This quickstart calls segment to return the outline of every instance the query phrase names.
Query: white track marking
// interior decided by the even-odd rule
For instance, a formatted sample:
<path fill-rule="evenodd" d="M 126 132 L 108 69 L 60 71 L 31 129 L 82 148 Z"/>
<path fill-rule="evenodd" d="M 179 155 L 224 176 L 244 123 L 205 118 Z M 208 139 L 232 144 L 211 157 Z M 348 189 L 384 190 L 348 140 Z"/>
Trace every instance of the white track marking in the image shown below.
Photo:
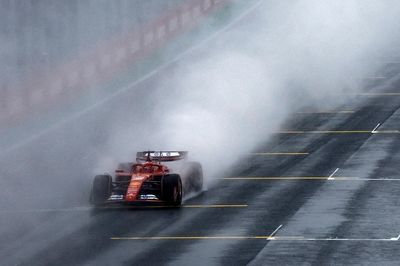
<path fill-rule="evenodd" d="M 380 126 L 382 124 L 378 123 L 376 126 L 371 132 L 373 134 L 377 133 L 377 131 L 376 131 Z"/>
<path fill-rule="evenodd" d="M 283 225 L 282 224 L 280 225 L 270 234 L 269 239 L 266 240 L 268 240 L 274 238 L 274 235 L 280 230 Z"/>
<path fill-rule="evenodd" d="M 0 156 L 4 156 L 9 152 L 23 146 L 44 135 L 49 132 L 54 130 L 67 123 L 77 119 L 87 113 L 117 97 L 126 92 L 130 90 L 137 85 L 142 83 L 155 75 L 162 70 L 165 69 L 172 64 L 180 60 L 189 55 L 195 51 L 199 49 L 205 44 L 214 39 L 231 28 L 231 27 L 237 23 L 261 5 L 264 1 L 260 0 L 250 7 L 245 11 L 229 23 L 206 38 L 200 41 L 195 45 L 180 53 L 173 58 L 169 61 L 162 64 L 149 73 L 116 91 L 112 93 L 108 96 L 94 104 L 87 107 L 83 109 L 83 110 L 68 117 L 38 133 L 29 137 L 22 141 L 2 150 Z"/>
<path fill-rule="evenodd" d="M 335 168 L 337 169 L 328 177 L 328 180 L 333 180 L 336 178 L 332 177 L 338 172 L 339 168 Z"/>
<path fill-rule="evenodd" d="M 357 179 L 355 179 L 353 180 L 369 181 L 400 181 L 400 178 L 361 178 Z M 353 179 L 348 179 L 346 179 L 351 181 Z"/>
<path fill-rule="evenodd" d="M 268 240 L 277 241 L 349 241 L 366 242 L 377 241 L 375 242 L 386 241 L 399 241 L 400 237 L 400 234 L 398 237 L 390 238 L 305 238 L 300 236 L 298 237 L 284 237 L 286 236 L 279 237 L 275 237 Z"/>

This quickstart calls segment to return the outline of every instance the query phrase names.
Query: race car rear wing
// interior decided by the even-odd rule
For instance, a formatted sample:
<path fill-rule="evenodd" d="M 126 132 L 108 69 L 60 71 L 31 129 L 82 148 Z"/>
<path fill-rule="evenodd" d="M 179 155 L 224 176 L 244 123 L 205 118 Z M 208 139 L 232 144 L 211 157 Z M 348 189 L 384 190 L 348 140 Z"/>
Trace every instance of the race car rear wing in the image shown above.
<path fill-rule="evenodd" d="M 141 152 L 137 152 L 136 157 L 137 162 L 144 161 L 165 161 L 163 162 L 169 161 L 173 161 L 182 160 L 187 158 L 188 152 L 186 151 L 145 151 Z"/>

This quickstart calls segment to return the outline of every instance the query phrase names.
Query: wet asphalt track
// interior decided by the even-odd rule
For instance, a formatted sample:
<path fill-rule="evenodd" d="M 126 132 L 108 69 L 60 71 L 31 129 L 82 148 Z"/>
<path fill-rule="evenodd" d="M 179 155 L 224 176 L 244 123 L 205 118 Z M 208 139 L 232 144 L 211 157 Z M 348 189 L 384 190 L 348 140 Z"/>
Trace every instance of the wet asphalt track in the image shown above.
<path fill-rule="evenodd" d="M 114 265 L 118 264 L 135 265 L 223 265 L 307 264 L 321 265 L 346 264 L 397 265 L 400 257 L 400 214 L 399 203 L 400 177 L 399 164 L 400 94 L 385 94 L 399 91 L 400 79 L 388 77 L 379 81 L 384 86 L 377 91 L 370 89 L 368 94 L 359 94 L 339 109 L 321 113 L 317 110 L 293 114 L 284 131 L 276 133 L 272 140 L 258 147 L 254 154 L 243 156 L 233 171 L 200 195 L 186 201 L 181 209 L 159 207 L 151 208 L 115 209 L 103 209 L 95 210 L 87 206 L 77 207 L 84 199 L 71 200 L 67 205 L 60 200 L 68 195 L 59 194 L 52 203 L 35 195 L 35 203 L 29 199 L 31 191 L 16 190 L 25 201 L 16 208 L 9 210 L 3 206 L 0 221 L 1 234 L 0 253 L 2 265 Z M 61 137 L 69 144 L 72 152 L 79 150 L 72 141 L 81 131 L 92 130 L 79 123 L 75 128 L 77 132 L 55 137 L 51 134 L 25 146 L 25 152 L 40 147 L 43 140 L 50 147 L 41 153 L 45 162 L 35 166 L 38 172 L 45 171 L 49 175 L 54 174 L 56 182 L 61 186 L 79 186 L 79 176 L 83 174 L 73 169 L 53 169 L 48 164 L 57 158 L 57 141 Z M 1 158 L 2 170 L 13 176 L 23 176 L 24 167 L 12 167 L 12 162 L 22 152 L 17 150 Z M 63 157 L 78 169 L 88 162 L 85 154 L 87 150 L 75 158 Z M 71 178 L 61 182 L 59 178 L 66 174 L 64 170 L 69 172 Z M 97 117 L 89 115 L 82 121 L 86 122 Z M 6 200 L 16 199 L 11 195 L 5 193 Z M 98 136 L 90 141 L 100 141 L 102 137 Z M 81 183 L 82 191 L 88 188 Z M 50 189 L 55 185 L 48 181 Z M 23 182 L 23 178 L 14 181 Z"/>
<path fill-rule="evenodd" d="M 398 196 L 400 189 L 400 131 L 400 78 L 395 76 L 400 72 L 400 64 L 394 63 L 387 66 L 378 79 L 372 79 L 364 94 L 348 96 L 351 100 L 334 110 L 314 110 L 293 114 L 282 132 L 277 132 L 272 140 L 259 146 L 255 154 L 238 156 L 238 166 L 200 195 L 185 201 L 180 209 L 163 207 L 122 209 L 109 208 L 96 210 L 86 205 L 91 179 L 92 169 L 96 162 L 95 154 L 101 151 L 110 131 L 98 126 L 101 119 L 107 119 L 104 124 L 120 116 L 119 109 L 131 111 L 125 114 L 127 125 L 140 121 L 147 111 L 135 106 L 135 102 L 149 101 L 147 88 L 157 87 L 158 74 L 139 84 L 137 88 L 111 100 L 103 106 L 67 122 L 25 144 L 0 155 L 0 169 L 1 179 L 0 242 L 0 265 L 258 265 L 330 265 L 341 264 L 398 265 L 400 246 L 400 201 Z M 36 185 L 27 187 L 23 184 L 36 179 Z M 79 147 L 82 142 L 90 144 L 91 149 Z M 41 160 L 29 160 L 40 153 Z"/>

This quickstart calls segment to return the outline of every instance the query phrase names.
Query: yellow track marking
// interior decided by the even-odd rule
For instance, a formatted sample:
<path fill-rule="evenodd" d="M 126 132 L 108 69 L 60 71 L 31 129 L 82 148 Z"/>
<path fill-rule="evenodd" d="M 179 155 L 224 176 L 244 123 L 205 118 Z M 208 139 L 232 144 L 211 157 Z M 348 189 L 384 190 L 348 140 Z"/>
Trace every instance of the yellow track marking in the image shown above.
<path fill-rule="evenodd" d="M 302 236 L 281 236 L 277 237 L 273 236 L 163 236 L 141 237 L 134 236 L 130 237 L 110 237 L 110 240 L 184 240 L 245 240 L 259 240 L 282 241 L 298 241 L 296 242 L 305 241 L 361 241 L 399 241 L 400 235 L 398 237 L 386 238 L 306 238 Z"/>
<path fill-rule="evenodd" d="M 268 156 L 296 156 L 305 155 L 309 155 L 309 153 L 295 152 L 267 152 L 265 153 L 251 153 L 251 155 Z"/>
<path fill-rule="evenodd" d="M 180 207 L 187 208 L 244 208 L 249 206 L 245 204 L 230 204 L 232 205 L 225 204 L 221 204 L 219 205 L 183 205 Z"/>
<path fill-rule="evenodd" d="M 290 131 L 278 131 L 274 133 L 279 134 L 400 134 L 400 130 L 381 130 L 373 132 L 370 130 L 337 130 L 317 131 L 292 131 L 288 130 Z"/>
<path fill-rule="evenodd" d="M 112 237 L 109 239 L 114 240 L 241 240 L 262 239 L 271 239 L 274 237 L 266 236 L 162 236 L 156 237 L 158 236 L 150 237 L 137 237 L 133 236 L 135 237 Z"/>
<path fill-rule="evenodd" d="M 161 208 L 211 208 L 245 208 L 249 206 L 245 204 L 212 204 L 208 205 L 196 204 L 189 204 L 187 205 L 176 206 L 166 205 L 153 205 L 155 206 L 150 205 L 146 206 L 147 205 L 139 206 L 141 205 L 135 206 L 112 206 L 102 207 L 105 209 L 149 209 L 156 208 L 154 209 Z"/>
<path fill-rule="evenodd" d="M 356 112 L 354 111 L 347 110 L 344 110 L 340 111 L 306 111 L 296 112 L 296 114 L 351 114 Z"/>

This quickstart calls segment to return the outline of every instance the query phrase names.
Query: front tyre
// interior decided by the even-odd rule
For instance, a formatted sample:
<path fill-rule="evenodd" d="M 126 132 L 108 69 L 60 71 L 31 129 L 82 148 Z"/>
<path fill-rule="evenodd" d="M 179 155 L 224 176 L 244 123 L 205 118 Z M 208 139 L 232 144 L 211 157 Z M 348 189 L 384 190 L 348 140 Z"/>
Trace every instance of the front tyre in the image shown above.
<path fill-rule="evenodd" d="M 109 197 L 110 197 L 111 191 L 112 181 L 112 177 L 109 175 L 98 175 L 94 178 L 91 197 L 91 203 L 95 205 L 99 205 L 104 204 Z"/>
<path fill-rule="evenodd" d="M 181 179 L 179 175 L 177 174 L 169 174 L 164 176 L 163 181 L 163 197 L 165 201 L 175 206 L 180 206 L 182 202 L 183 192 Z"/>

